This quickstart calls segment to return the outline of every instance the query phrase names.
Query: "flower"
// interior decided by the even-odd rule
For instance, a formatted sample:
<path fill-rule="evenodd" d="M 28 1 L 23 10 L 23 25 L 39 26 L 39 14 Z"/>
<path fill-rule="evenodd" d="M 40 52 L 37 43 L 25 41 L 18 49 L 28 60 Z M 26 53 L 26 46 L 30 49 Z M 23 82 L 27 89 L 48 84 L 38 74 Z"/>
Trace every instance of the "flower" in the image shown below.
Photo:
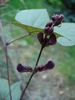
<path fill-rule="evenodd" d="M 53 21 L 51 19 L 46 25 L 45 27 L 51 27 L 53 23 Z"/>
<path fill-rule="evenodd" d="M 45 68 L 45 70 L 49 70 L 54 68 L 55 64 L 51 59 L 49 62 L 48 60 L 48 63 L 44 66 Z"/>
<path fill-rule="evenodd" d="M 48 60 L 48 63 L 44 65 L 39 66 L 35 68 L 35 73 L 39 71 L 39 72 L 47 70 L 50 70 L 54 68 L 55 64 L 51 59 L 49 62 Z"/>
<path fill-rule="evenodd" d="M 45 34 L 50 35 L 53 33 L 53 26 L 49 27 L 45 27 L 44 30 Z"/>
<path fill-rule="evenodd" d="M 46 46 L 52 45 L 56 44 L 57 40 L 55 34 L 51 34 L 49 39 L 47 39 Z"/>
<path fill-rule="evenodd" d="M 43 33 L 41 31 L 38 35 L 37 33 L 37 37 L 40 43 L 42 44 L 43 42 Z"/>
<path fill-rule="evenodd" d="M 64 15 L 62 14 L 58 15 L 54 15 L 53 14 L 52 19 L 54 22 L 54 26 L 59 26 L 57 25 L 61 24 L 62 20 L 63 22 Z"/>
<path fill-rule="evenodd" d="M 21 66 L 23 65 L 19 63 L 17 66 L 17 70 L 20 72 L 32 72 L 32 68 L 28 66 Z"/>

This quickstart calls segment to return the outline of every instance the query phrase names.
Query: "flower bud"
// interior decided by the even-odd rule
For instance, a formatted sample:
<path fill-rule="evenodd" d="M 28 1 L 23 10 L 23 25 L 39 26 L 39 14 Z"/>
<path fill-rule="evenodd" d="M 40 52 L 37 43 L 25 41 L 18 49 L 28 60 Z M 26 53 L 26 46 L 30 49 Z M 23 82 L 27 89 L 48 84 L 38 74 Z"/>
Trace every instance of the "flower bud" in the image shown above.
<path fill-rule="evenodd" d="M 53 26 L 51 27 L 45 27 L 45 29 L 44 30 L 45 34 L 49 35 L 53 33 Z"/>
<path fill-rule="evenodd" d="M 53 23 L 53 21 L 51 19 L 46 25 L 45 27 L 51 27 Z"/>
<path fill-rule="evenodd" d="M 52 20 L 55 21 L 54 26 L 59 26 L 57 25 L 61 24 L 62 20 L 63 22 L 64 15 L 62 14 L 60 15 L 56 15 L 52 16 Z"/>
<path fill-rule="evenodd" d="M 49 28 L 50 27 L 45 27 L 44 29 L 44 33 L 48 33 L 47 32 Z"/>
<path fill-rule="evenodd" d="M 32 68 L 28 66 L 23 66 L 20 64 L 17 65 L 17 70 L 20 72 L 32 72 Z"/>
<path fill-rule="evenodd" d="M 37 33 L 37 37 L 40 43 L 42 44 L 43 40 L 43 33 L 41 31 L 38 35 Z"/>

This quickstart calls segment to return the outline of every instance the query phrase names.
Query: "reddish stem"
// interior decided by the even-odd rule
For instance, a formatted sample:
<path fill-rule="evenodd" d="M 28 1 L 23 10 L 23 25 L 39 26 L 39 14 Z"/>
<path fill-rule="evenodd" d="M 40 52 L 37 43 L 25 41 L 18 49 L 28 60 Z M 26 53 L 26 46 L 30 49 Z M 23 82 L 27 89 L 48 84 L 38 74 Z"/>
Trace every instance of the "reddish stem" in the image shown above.
<path fill-rule="evenodd" d="M 32 73 L 26 86 L 25 89 L 24 89 L 22 94 L 20 100 L 22 100 L 24 94 L 32 78 L 35 72 L 33 71 Z M 43 47 L 42 45 L 40 52 L 38 56 L 37 61 L 35 65 L 35 67 L 37 66 L 42 52 L 43 48 Z M 34 69 L 35 69 L 36 68 L 34 68 Z"/>
<path fill-rule="evenodd" d="M 11 41 L 12 42 L 8 42 L 7 45 L 8 45 L 18 40 L 28 36 L 30 35 L 30 33 L 28 34 L 23 36 Z"/>
<path fill-rule="evenodd" d="M 10 85 L 9 72 L 8 60 L 7 47 L 5 37 L 3 29 L 1 22 L 0 20 L 0 25 L 3 37 L 4 43 L 5 52 L 6 60 L 7 72 L 8 84 L 9 88 L 10 100 L 12 100 L 11 92 Z"/>
<path fill-rule="evenodd" d="M 22 100 L 24 94 L 32 78 L 35 73 L 35 69 L 37 66 L 42 52 L 45 46 L 45 41 L 47 36 L 46 34 L 43 42 L 43 43 L 41 47 L 41 49 L 36 62 L 35 67 L 32 73 L 26 86 L 22 93 L 20 100 Z"/>

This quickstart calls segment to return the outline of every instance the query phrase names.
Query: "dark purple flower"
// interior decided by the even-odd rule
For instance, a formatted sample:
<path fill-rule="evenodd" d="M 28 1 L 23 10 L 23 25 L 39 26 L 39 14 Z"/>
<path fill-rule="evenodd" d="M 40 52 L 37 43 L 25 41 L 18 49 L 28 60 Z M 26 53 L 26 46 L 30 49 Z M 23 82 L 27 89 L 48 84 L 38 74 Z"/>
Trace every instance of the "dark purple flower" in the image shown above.
<path fill-rule="evenodd" d="M 46 25 L 45 27 L 51 27 L 53 23 L 53 21 L 51 19 Z"/>
<path fill-rule="evenodd" d="M 48 63 L 44 65 L 39 66 L 35 68 L 35 73 L 39 71 L 39 72 L 47 70 L 53 69 L 55 65 L 53 61 L 49 60 L 51 61 L 48 61 Z"/>
<path fill-rule="evenodd" d="M 53 26 L 49 27 L 45 27 L 44 30 L 45 34 L 49 35 L 53 33 Z"/>
<path fill-rule="evenodd" d="M 52 45 L 56 44 L 57 40 L 55 34 L 51 34 L 50 37 L 49 42 L 50 40 L 51 45 Z"/>
<path fill-rule="evenodd" d="M 38 35 L 37 33 L 37 37 L 40 43 L 42 44 L 43 42 L 43 33 L 41 31 Z"/>
<path fill-rule="evenodd" d="M 48 62 L 45 66 L 45 70 L 53 69 L 55 65 L 55 63 L 51 60 L 49 61 Z"/>
<path fill-rule="evenodd" d="M 52 16 L 52 20 L 55 22 L 54 25 L 55 26 L 59 26 L 57 25 L 61 24 L 62 20 L 63 22 L 64 15 L 62 14 L 60 15 L 56 15 Z"/>
<path fill-rule="evenodd" d="M 40 66 L 35 68 L 35 72 L 42 71 L 45 69 L 44 65 L 42 65 Z"/>
<path fill-rule="evenodd" d="M 32 72 L 32 68 L 28 66 L 22 66 L 22 64 L 18 64 L 17 66 L 17 70 L 20 72 Z"/>
<path fill-rule="evenodd" d="M 51 34 L 49 39 L 46 40 L 46 46 L 52 45 L 56 44 L 57 40 L 55 34 Z"/>

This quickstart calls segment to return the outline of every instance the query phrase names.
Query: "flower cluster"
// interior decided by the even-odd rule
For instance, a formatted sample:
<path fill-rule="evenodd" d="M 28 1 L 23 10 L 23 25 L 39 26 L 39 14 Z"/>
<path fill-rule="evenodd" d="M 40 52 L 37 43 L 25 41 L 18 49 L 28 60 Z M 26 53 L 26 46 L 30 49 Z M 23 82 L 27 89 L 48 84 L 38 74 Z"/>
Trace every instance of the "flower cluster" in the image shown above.
<path fill-rule="evenodd" d="M 37 33 L 37 38 L 42 46 L 42 48 L 52 45 L 56 44 L 56 42 L 57 40 L 55 35 L 53 31 L 54 31 L 54 26 L 57 26 L 61 24 L 64 17 L 64 15 L 62 14 L 60 15 L 53 15 L 50 21 L 46 24 L 44 29 L 44 33 L 42 32 L 41 31 L 38 35 Z M 39 66 L 35 66 L 34 70 L 29 66 L 24 66 L 20 64 L 17 65 L 17 70 L 20 72 L 34 72 L 34 73 L 43 71 L 53 69 L 55 65 L 53 61 L 49 60 L 51 61 L 48 61 L 48 63 L 44 65 Z"/>
<path fill-rule="evenodd" d="M 55 65 L 53 61 L 50 60 L 50 62 L 49 60 L 47 64 L 35 67 L 34 72 L 34 73 L 39 72 L 46 70 L 50 70 L 50 69 L 54 68 Z M 20 72 L 33 72 L 33 69 L 29 66 L 23 66 L 22 64 L 18 64 L 17 66 L 17 70 Z"/>
<path fill-rule="evenodd" d="M 54 29 L 54 26 L 56 26 L 60 25 L 64 17 L 64 15 L 62 14 L 60 15 L 53 15 L 51 20 L 47 23 L 44 29 L 45 37 L 44 36 L 42 32 L 40 32 L 37 36 L 38 39 L 41 45 L 44 45 L 44 47 L 51 45 L 52 45 L 56 44 L 56 40 L 57 42 L 55 34 L 53 33 Z"/>

